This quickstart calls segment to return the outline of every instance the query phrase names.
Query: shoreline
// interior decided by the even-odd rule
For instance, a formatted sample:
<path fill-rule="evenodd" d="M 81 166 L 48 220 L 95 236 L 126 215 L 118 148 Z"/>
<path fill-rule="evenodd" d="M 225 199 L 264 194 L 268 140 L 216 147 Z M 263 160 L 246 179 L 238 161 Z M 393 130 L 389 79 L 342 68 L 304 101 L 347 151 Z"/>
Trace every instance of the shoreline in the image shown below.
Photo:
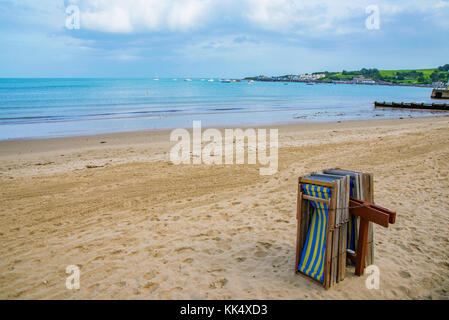
<path fill-rule="evenodd" d="M 297 83 L 304 83 L 325 84 L 340 85 L 338 84 L 351 85 L 357 85 L 380 86 L 392 86 L 407 87 L 430 88 L 438 88 L 438 87 L 431 84 L 410 84 L 402 83 L 404 84 L 386 83 L 356 83 L 349 81 L 339 80 L 335 80 L 332 82 L 325 82 L 314 80 L 310 80 L 306 81 L 302 80 L 301 81 L 297 80 L 257 80 L 249 79 L 251 80 L 259 82 L 274 82 Z M 243 80 L 246 81 L 246 79 Z"/>
<path fill-rule="evenodd" d="M 112 141 L 112 145 L 119 145 L 129 139 L 136 139 L 137 143 L 146 142 L 142 140 L 151 137 L 151 142 L 164 142 L 161 138 L 169 137 L 171 131 L 175 129 L 186 129 L 191 132 L 192 126 L 176 128 L 159 128 L 106 133 L 42 138 L 24 138 L 0 140 L 0 162 L 2 156 L 8 155 L 8 152 L 15 152 L 14 144 L 35 144 L 38 150 L 54 151 L 67 146 L 72 144 L 72 147 L 82 147 L 82 143 L 87 148 L 96 146 L 104 140 L 108 140 Z M 445 118 L 449 118 L 449 115 L 434 115 L 430 116 L 426 116 L 402 118 L 390 118 L 376 119 L 354 120 L 330 121 L 313 121 L 298 120 L 287 122 L 279 122 L 268 125 L 263 125 L 255 126 L 251 125 L 211 126 L 202 126 L 202 129 L 216 128 L 221 131 L 225 129 L 235 129 L 239 128 L 244 129 L 250 128 L 271 129 L 269 128 L 282 130 L 289 129 L 300 129 L 305 131 L 318 129 L 347 128 L 356 128 L 374 124 L 387 125 L 392 125 L 409 122 L 418 121 L 425 119 L 429 121 Z M 170 142 L 167 138 L 166 142 Z"/>
<path fill-rule="evenodd" d="M 219 129 L 232 128 L 273 128 L 273 126 L 282 127 L 286 126 L 305 125 L 303 124 L 317 125 L 331 123 L 346 123 L 357 122 L 382 121 L 389 121 L 409 119 L 434 118 L 443 117 L 449 117 L 449 112 L 444 110 L 424 109 L 417 109 L 401 108 L 398 110 L 417 113 L 433 113 L 430 115 L 426 115 L 403 117 L 384 117 L 365 119 L 333 120 L 328 121 L 324 120 L 311 121 L 301 117 L 293 118 L 295 120 L 285 121 L 275 121 L 270 124 L 258 124 L 232 125 L 228 126 L 220 125 L 213 125 L 201 126 L 204 128 L 215 128 Z M 0 139 L 0 153 L 1 151 L 1 144 L 5 142 L 20 141 L 32 141 L 58 139 L 81 138 L 90 137 L 115 135 L 139 133 L 140 132 L 158 132 L 171 131 L 177 129 L 191 129 L 191 126 L 176 126 L 178 127 L 156 128 L 110 132 L 88 134 L 64 135 L 49 137 L 32 137 L 20 138 Z M 374 109 L 383 110 L 397 110 L 399 109 L 384 107 L 377 107 Z M 272 111 L 251 111 L 250 113 L 257 113 L 270 112 Z M 291 112 L 291 110 L 280 110 L 280 112 Z M 217 114 L 215 113 L 206 113 L 203 115 L 213 114 Z M 96 119 L 95 121 L 100 121 L 104 119 Z M 175 116 L 185 116 L 183 115 L 172 115 Z"/>

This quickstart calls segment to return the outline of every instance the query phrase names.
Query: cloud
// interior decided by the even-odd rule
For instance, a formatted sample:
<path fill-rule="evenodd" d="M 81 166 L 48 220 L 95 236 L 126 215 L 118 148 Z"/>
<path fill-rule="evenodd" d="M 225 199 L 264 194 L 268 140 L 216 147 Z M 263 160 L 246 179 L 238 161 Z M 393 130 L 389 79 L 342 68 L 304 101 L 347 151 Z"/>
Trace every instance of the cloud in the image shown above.
<path fill-rule="evenodd" d="M 82 27 L 88 29 L 98 31 L 114 33 L 126 33 L 152 31 L 187 31 L 195 28 L 201 25 L 203 21 L 207 18 L 209 10 L 212 9 L 212 0 L 125 0 L 80 0 L 76 2 L 80 9 Z"/>
<path fill-rule="evenodd" d="M 449 2 L 441 0 L 399 0 L 392 3 L 391 0 L 347 0 L 343 1 L 327 0 L 245 0 L 248 4 L 245 16 L 250 22 L 261 28 L 271 30 L 288 32 L 294 30 L 300 33 L 307 34 L 311 32 L 326 32 L 336 34 L 343 34 L 361 31 L 360 22 L 365 20 L 367 16 L 365 9 L 371 5 L 377 5 L 380 11 L 381 17 L 391 20 L 403 14 L 412 14 L 419 15 L 441 26 L 446 25 L 446 18 L 449 13 Z"/>
<path fill-rule="evenodd" d="M 291 32 L 307 34 L 315 33 L 345 34 L 360 31 L 367 15 L 365 11 L 367 6 L 374 4 L 379 6 L 382 18 L 393 19 L 397 16 L 408 13 L 417 14 L 443 27 L 447 25 L 444 18 L 449 12 L 449 2 L 444 0 L 399 0 L 392 3 L 390 0 L 348 0 L 344 1 L 326 0 L 221 0 L 65 0 L 66 4 L 76 4 L 80 7 L 82 27 L 89 30 L 112 33 L 135 33 L 165 31 L 173 32 L 178 31 L 206 30 L 217 26 L 230 28 L 234 25 L 250 26 L 254 28 L 286 33 Z"/>

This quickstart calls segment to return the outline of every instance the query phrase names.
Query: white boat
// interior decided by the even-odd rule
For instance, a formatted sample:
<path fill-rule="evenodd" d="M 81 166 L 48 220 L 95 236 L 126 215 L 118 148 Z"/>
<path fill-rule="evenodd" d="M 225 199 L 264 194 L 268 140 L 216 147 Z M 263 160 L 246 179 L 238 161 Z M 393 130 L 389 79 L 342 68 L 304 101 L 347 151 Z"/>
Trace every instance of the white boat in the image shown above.
<path fill-rule="evenodd" d="M 209 79 L 208 82 L 214 82 L 214 79 Z"/>
<path fill-rule="evenodd" d="M 193 79 L 187 78 L 183 81 L 191 82 L 192 80 Z"/>
<path fill-rule="evenodd" d="M 156 81 L 159 81 L 159 78 L 155 78 L 152 80 Z"/>
<path fill-rule="evenodd" d="M 249 79 L 248 84 L 251 84 L 255 82 L 254 80 L 250 80 Z"/>

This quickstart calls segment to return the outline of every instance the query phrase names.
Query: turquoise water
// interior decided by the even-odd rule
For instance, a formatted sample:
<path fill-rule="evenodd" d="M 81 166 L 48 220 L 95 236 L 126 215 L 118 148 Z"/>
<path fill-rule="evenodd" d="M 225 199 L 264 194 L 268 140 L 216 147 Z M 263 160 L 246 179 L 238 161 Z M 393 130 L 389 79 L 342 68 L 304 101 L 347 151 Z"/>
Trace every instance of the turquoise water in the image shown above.
<path fill-rule="evenodd" d="M 250 84 L 246 82 L 234 83 L 211 82 L 198 79 L 188 82 L 183 79 L 161 79 L 157 81 L 150 79 L 0 79 L 0 140 L 10 139 L 70 136 L 149 129 L 192 127 L 192 120 L 201 120 L 203 126 L 246 126 L 267 125 L 286 122 L 323 121 L 335 121 L 380 118 L 394 118 L 416 116 L 430 116 L 431 112 L 398 110 L 374 109 L 373 101 L 430 102 L 431 88 L 323 84 L 309 85 L 302 83 L 278 83 L 256 82 Z"/>

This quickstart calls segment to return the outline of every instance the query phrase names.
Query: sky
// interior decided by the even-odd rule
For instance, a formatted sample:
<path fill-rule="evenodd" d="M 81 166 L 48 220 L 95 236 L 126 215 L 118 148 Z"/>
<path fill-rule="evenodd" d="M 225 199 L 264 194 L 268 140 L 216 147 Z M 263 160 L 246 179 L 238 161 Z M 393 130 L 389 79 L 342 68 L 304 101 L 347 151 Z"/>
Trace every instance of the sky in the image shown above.
<path fill-rule="evenodd" d="M 0 77 L 240 77 L 258 75 L 273 75 L 296 74 L 326 71 L 357 70 L 363 68 L 393 69 L 430 68 L 449 63 L 449 0 L 307 0 L 38 0 L 0 0 Z"/>

